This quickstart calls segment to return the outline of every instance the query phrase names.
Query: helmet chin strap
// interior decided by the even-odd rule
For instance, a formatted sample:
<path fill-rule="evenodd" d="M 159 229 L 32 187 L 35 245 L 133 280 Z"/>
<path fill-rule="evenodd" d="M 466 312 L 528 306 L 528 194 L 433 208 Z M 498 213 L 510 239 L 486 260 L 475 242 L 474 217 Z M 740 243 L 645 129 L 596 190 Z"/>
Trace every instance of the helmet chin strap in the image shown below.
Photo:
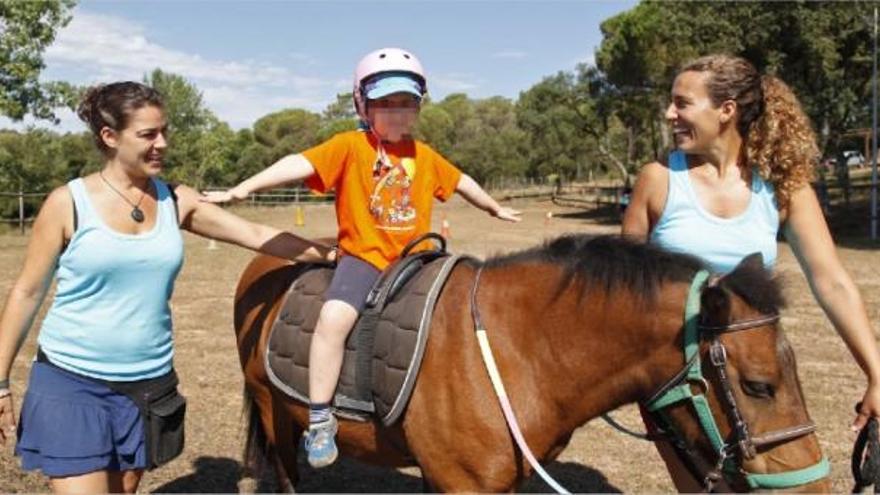
<path fill-rule="evenodd" d="M 368 131 L 375 137 L 377 144 L 377 157 L 373 172 L 374 178 L 380 176 L 382 171 L 386 169 L 390 169 L 393 165 L 388 157 L 383 145 L 383 140 L 374 129 L 375 128 L 368 123 Z M 379 165 L 379 169 L 375 169 L 377 165 Z"/>

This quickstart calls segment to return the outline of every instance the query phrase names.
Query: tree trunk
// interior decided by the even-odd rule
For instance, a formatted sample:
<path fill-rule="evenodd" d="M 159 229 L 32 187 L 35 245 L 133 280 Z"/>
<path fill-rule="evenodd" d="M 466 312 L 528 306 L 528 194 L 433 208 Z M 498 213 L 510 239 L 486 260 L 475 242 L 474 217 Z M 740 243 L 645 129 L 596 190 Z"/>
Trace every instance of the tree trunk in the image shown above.
<path fill-rule="evenodd" d="M 627 126 L 627 145 L 626 164 L 627 168 L 632 165 L 632 164 L 635 159 L 635 130 L 633 126 Z"/>
<path fill-rule="evenodd" d="M 653 153 L 653 157 L 656 161 L 660 159 L 660 153 L 659 144 L 657 123 L 656 119 L 649 119 L 650 129 L 651 148 Z"/>
<path fill-rule="evenodd" d="M 598 148 L 600 153 L 604 156 L 608 158 L 617 169 L 620 173 L 624 184 L 628 182 L 629 176 L 627 169 L 625 164 L 612 153 L 600 142 L 598 142 Z"/>
<path fill-rule="evenodd" d="M 830 125 L 828 121 L 827 116 L 823 116 L 822 121 L 821 130 L 819 138 L 819 148 L 824 156 L 827 152 L 827 148 L 830 136 Z"/>
<path fill-rule="evenodd" d="M 658 115 L 658 127 L 660 131 L 660 136 L 661 148 L 660 153 L 662 153 L 670 148 L 669 131 L 665 117 L 665 100 L 661 97 L 657 97 Z"/>

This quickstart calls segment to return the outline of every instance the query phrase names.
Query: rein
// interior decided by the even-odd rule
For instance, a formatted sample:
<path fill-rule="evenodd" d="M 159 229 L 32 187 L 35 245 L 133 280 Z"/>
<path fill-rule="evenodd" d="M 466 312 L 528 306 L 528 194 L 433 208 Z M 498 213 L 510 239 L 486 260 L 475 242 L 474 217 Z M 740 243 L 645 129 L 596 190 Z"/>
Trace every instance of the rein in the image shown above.
<path fill-rule="evenodd" d="M 872 417 L 860 432 L 855 442 L 851 460 L 851 467 L 854 480 L 854 487 L 851 493 L 862 493 L 867 487 L 880 485 L 880 438 L 878 422 L 876 418 Z M 861 409 L 857 406 L 857 412 Z"/>
<path fill-rule="evenodd" d="M 477 303 L 477 291 L 483 268 L 481 265 L 477 270 L 474 285 L 471 291 L 470 299 L 471 313 L 474 320 L 476 333 L 484 363 L 489 374 L 491 382 L 501 405 L 507 424 L 519 448 L 532 467 L 547 484 L 558 493 L 565 494 L 571 493 L 549 475 L 539 463 L 529 448 L 520 429 L 502 381 L 489 344 L 485 328 L 482 321 Z"/>

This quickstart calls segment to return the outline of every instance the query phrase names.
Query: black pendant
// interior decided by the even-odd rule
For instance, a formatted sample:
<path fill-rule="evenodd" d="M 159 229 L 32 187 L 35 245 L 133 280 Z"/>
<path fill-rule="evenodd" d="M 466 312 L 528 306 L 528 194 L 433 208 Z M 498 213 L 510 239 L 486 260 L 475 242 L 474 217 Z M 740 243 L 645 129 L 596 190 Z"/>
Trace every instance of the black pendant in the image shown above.
<path fill-rule="evenodd" d="M 138 223 L 142 223 L 144 221 L 145 217 L 144 212 L 137 207 L 133 207 L 135 208 L 131 211 L 130 215 L 133 220 Z"/>

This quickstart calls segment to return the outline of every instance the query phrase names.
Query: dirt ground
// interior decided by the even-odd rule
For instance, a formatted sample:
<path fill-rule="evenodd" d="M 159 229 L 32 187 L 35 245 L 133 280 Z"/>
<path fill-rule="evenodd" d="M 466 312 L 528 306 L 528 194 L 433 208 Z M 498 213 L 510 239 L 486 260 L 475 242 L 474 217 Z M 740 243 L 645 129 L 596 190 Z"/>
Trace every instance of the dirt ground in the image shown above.
<path fill-rule="evenodd" d="M 176 349 L 175 363 L 188 401 L 186 450 L 176 461 L 144 476 L 140 492 L 234 492 L 255 490 L 256 480 L 245 477 L 240 462 L 244 436 L 242 409 L 242 382 L 232 328 L 232 299 L 238 276 L 252 255 L 241 248 L 218 244 L 186 234 L 186 261 L 173 297 Z M 834 492 L 850 490 L 849 456 L 854 438 L 849 429 L 853 407 L 864 388 L 864 378 L 814 300 L 789 248 L 781 243 L 778 272 L 784 278 L 789 305 L 782 321 L 798 357 L 799 372 L 812 418 L 817 423 L 822 446 L 833 465 Z M 669 492 L 673 487 L 653 447 L 648 443 L 622 435 L 598 419 L 580 428 L 561 457 L 546 469 L 564 485 L 574 492 Z M 516 201 L 510 204 L 523 210 L 525 220 L 519 224 L 502 224 L 456 199 L 436 209 L 434 222 L 437 232 L 444 214 L 450 223 L 450 250 L 483 256 L 533 246 L 543 239 L 568 232 L 615 233 L 619 228 L 613 211 L 588 212 L 556 207 L 548 202 Z M 417 469 L 395 470 L 372 467 L 344 458 L 336 465 L 321 472 L 311 471 L 301 459 L 301 491 L 332 492 L 419 492 L 422 487 Z M 840 248 L 841 257 L 862 291 L 875 329 L 880 328 L 880 250 L 866 242 L 842 242 Z M 234 210 L 248 218 L 293 230 L 309 238 L 335 235 L 335 219 L 332 205 L 307 206 L 304 227 L 294 227 L 294 207 L 258 208 L 238 207 Z M 43 492 L 48 488 L 42 475 L 22 472 L 9 444 L 0 449 L 0 492 Z M 0 235 L 0 291 L 5 297 L 22 263 L 27 239 L 12 232 Z M 37 332 L 33 330 L 16 361 L 11 378 L 18 407 L 24 390 Z M 634 406 L 615 412 L 616 419 L 635 429 L 642 429 Z M 520 489 L 535 492 L 550 491 L 541 481 L 533 479 Z"/>

